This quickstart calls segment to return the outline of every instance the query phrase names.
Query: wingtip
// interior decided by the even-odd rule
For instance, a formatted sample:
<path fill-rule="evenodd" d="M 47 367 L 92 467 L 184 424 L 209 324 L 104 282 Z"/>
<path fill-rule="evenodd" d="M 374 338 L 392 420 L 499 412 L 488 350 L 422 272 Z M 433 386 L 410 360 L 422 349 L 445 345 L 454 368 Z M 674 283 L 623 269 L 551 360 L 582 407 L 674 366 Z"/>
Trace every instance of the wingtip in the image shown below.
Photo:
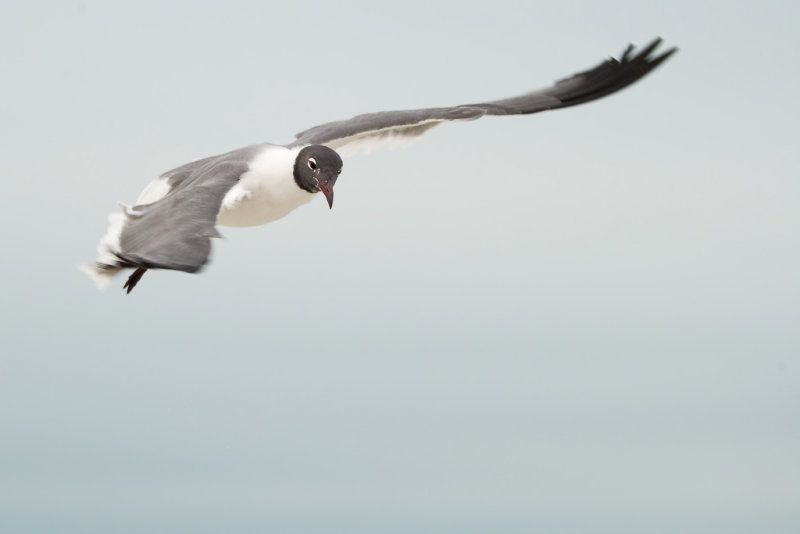
<path fill-rule="evenodd" d="M 636 46 L 632 43 L 629 44 L 620 56 L 619 63 L 630 63 L 643 62 L 647 64 L 650 70 L 664 61 L 677 52 L 679 48 L 674 46 L 662 52 L 655 56 L 651 56 L 663 42 L 663 38 L 659 36 L 653 39 L 645 46 L 634 53 Z"/>
<path fill-rule="evenodd" d="M 672 55 L 680 51 L 680 47 L 674 46 L 661 53 L 655 60 L 662 61 L 666 59 Z"/>
<path fill-rule="evenodd" d="M 660 37 L 656 37 L 649 43 L 642 48 L 630 61 L 633 62 L 638 60 L 647 59 L 650 55 L 664 40 Z"/>
<path fill-rule="evenodd" d="M 633 43 L 629 43 L 627 46 L 620 55 L 620 57 L 619 62 L 623 63 L 629 60 L 630 55 L 633 51 L 635 47 Z"/>

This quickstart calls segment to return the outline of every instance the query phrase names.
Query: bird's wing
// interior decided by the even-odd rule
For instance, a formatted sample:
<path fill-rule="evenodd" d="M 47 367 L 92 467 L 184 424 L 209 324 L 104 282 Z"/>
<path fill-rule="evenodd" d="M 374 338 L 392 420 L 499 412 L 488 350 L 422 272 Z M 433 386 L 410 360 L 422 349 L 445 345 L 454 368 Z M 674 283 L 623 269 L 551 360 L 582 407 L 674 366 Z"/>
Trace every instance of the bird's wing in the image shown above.
<path fill-rule="evenodd" d="M 257 145 L 187 164 L 166 173 L 159 179 L 168 182 L 168 193 L 155 202 L 125 208 L 125 222 L 120 235 L 119 250 L 114 252 L 124 266 L 171 269 L 189 272 L 196 272 L 207 263 L 210 251 L 210 238 L 221 237 L 216 228 L 216 221 L 225 195 L 249 169 L 249 163 L 255 153 L 264 147 Z"/>
<path fill-rule="evenodd" d="M 628 46 L 619 59 L 611 58 L 591 69 L 560 80 L 549 86 L 520 96 L 483 103 L 413 110 L 388 111 L 358 115 L 350 119 L 322 124 L 301 132 L 290 146 L 321 144 L 347 152 L 371 145 L 416 138 L 441 122 L 459 120 L 474 120 L 486 115 L 509 115 L 528 114 L 575 105 L 594 100 L 615 92 L 633 83 L 655 68 L 678 49 L 672 48 L 658 55 L 653 55 L 662 40 L 658 38 L 635 54 L 633 45 Z"/>

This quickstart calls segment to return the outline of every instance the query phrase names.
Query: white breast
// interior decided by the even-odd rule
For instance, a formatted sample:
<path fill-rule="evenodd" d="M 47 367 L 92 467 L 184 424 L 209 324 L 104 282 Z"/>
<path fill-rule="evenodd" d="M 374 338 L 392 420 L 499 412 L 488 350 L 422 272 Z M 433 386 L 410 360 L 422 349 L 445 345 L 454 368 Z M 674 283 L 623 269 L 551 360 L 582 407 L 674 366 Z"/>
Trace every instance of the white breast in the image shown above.
<path fill-rule="evenodd" d="M 268 145 L 261 153 L 256 156 L 249 166 L 250 170 L 243 175 L 238 183 L 225 196 L 217 220 L 218 224 L 226 226 L 254 226 L 264 224 L 283 217 L 299 206 L 310 201 L 314 195 L 299 188 L 294 179 L 293 172 L 294 163 L 300 148 L 290 149 L 284 147 Z"/>

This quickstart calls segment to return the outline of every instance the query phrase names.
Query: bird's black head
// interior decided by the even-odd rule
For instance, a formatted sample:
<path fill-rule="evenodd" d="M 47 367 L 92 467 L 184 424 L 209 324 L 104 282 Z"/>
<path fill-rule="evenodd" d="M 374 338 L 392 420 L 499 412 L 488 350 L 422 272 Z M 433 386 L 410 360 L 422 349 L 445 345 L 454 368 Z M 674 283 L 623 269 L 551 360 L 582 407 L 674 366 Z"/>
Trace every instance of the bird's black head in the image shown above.
<path fill-rule="evenodd" d="M 343 164 L 341 157 L 333 150 L 323 145 L 311 145 L 301 149 L 296 158 L 293 171 L 295 181 L 300 188 L 312 193 L 322 191 L 325 196 L 330 207 L 332 208 L 333 198 L 333 187 L 341 171 Z"/>

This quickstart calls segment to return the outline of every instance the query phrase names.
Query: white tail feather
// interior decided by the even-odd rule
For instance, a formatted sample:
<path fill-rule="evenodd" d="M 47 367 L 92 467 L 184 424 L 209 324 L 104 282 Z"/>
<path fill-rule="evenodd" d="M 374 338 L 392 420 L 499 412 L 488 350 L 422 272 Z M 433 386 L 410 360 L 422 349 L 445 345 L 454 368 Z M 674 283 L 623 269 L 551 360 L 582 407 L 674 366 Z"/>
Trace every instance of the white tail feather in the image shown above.
<path fill-rule="evenodd" d="M 96 263 L 92 265 L 79 266 L 80 269 L 92 279 L 100 290 L 106 289 L 120 270 L 116 266 L 119 262 L 119 257 L 114 253 L 120 253 L 120 238 L 123 227 L 127 219 L 124 206 L 122 212 L 117 212 L 109 214 L 108 218 L 109 224 L 106 234 L 100 239 L 97 249 L 97 256 Z"/>
<path fill-rule="evenodd" d="M 77 267 L 93 280 L 98 290 L 104 291 L 110 286 L 115 276 L 122 270 L 118 268 L 108 268 L 108 269 L 100 267 L 96 264 L 93 265 L 81 265 Z"/>

